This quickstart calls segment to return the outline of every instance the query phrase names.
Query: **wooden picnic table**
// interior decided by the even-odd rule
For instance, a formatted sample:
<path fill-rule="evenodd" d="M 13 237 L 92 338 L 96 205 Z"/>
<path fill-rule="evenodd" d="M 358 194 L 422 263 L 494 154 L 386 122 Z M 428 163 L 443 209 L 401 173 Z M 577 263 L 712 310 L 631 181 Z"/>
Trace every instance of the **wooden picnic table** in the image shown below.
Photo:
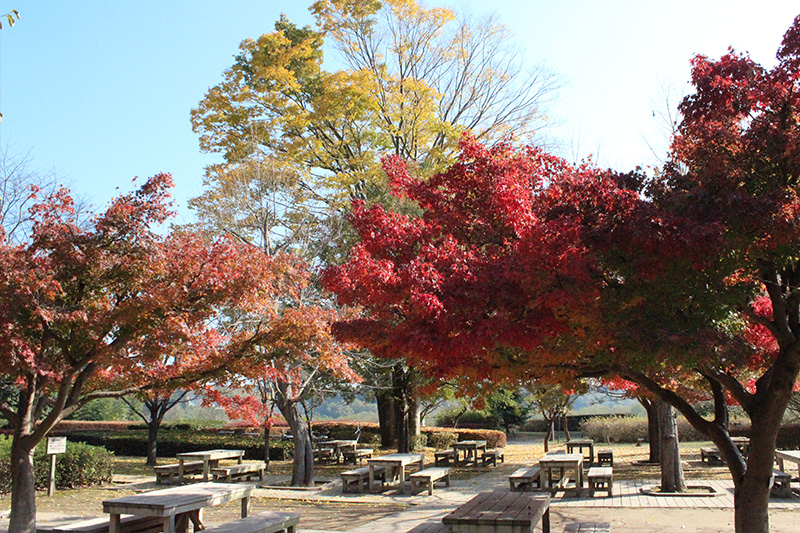
<path fill-rule="evenodd" d="M 485 452 L 488 443 L 484 440 L 467 440 L 454 443 L 452 446 L 455 452 L 455 464 L 469 464 L 470 459 L 475 467 L 478 465 L 478 454 L 479 450 Z M 459 460 L 460 451 L 464 451 L 463 461 Z"/>
<path fill-rule="evenodd" d="M 800 450 L 775 450 L 775 457 L 778 464 L 778 468 L 783 472 L 786 472 L 785 467 L 785 463 L 786 461 L 795 463 L 798 467 L 798 471 L 800 474 Z"/>
<path fill-rule="evenodd" d="M 560 469 L 562 478 L 566 472 L 573 470 L 577 478 L 575 481 L 575 489 L 579 495 L 583 485 L 583 461 L 584 457 L 582 453 L 557 453 L 543 456 L 539 461 L 541 472 L 541 487 L 553 491 L 552 482 L 552 471 L 557 468 Z"/>
<path fill-rule="evenodd" d="M 588 461 L 588 465 L 594 462 L 594 439 L 572 439 L 566 442 L 566 447 L 567 453 L 573 453 L 577 449 L 579 453 L 583 453 L 584 448 L 588 449 L 588 455 L 584 455 L 584 461 Z"/>
<path fill-rule="evenodd" d="M 741 453 L 743 457 L 747 457 L 749 453 L 749 449 L 750 441 L 749 437 L 745 437 L 731 437 L 732 443 L 738 448 Z"/>
<path fill-rule="evenodd" d="M 419 471 L 424 469 L 424 454 L 416 454 L 394 453 L 373 458 L 367 459 L 369 470 L 369 483 L 368 485 L 370 490 L 375 490 L 374 481 L 374 469 L 376 465 L 381 465 L 386 466 L 388 471 L 392 472 L 392 479 L 399 479 L 401 491 L 404 490 L 405 476 L 405 467 L 416 463 Z"/>
<path fill-rule="evenodd" d="M 178 477 L 178 483 L 182 483 L 184 474 L 184 462 L 194 460 L 203 460 L 203 482 L 209 481 L 209 476 L 210 468 L 215 468 L 219 466 L 219 461 L 223 459 L 231 459 L 235 458 L 240 465 L 244 454 L 244 450 L 234 450 L 216 449 L 202 451 L 188 452 L 176 454 L 177 459 L 179 460 Z"/>
<path fill-rule="evenodd" d="M 550 497 L 545 494 L 538 494 L 527 492 L 498 491 L 482 492 L 441 519 L 446 529 L 454 533 L 470 533 L 476 531 L 490 533 L 494 532 L 498 533 L 503 532 L 528 533 L 533 532 L 534 528 L 541 520 L 543 533 L 550 533 L 550 520 L 549 511 Z"/>
<path fill-rule="evenodd" d="M 190 524 L 194 525 L 195 532 L 206 528 L 203 524 L 203 508 L 218 505 L 241 499 L 241 517 L 247 517 L 250 511 L 250 499 L 253 487 L 249 485 L 218 483 L 200 483 L 196 484 L 159 490 L 103 501 L 103 511 L 110 514 L 109 523 L 109 533 L 120 533 L 120 514 L 156 517 L 163 519 L 162 531 L 165 533 L 188 532 Z"/>
<path fill-rule="evenodd" d="M 335 458 L 337 463 L 340 462 L 342 452 L 342 448 L 349 446 L 357 446 L 357 440 L 325 440 L 318 443 L 319 449 L 326 448 L 332 449 L 332 457 Z M 322 459 L 322 454 L 319 453 L 318 461 Z"/>

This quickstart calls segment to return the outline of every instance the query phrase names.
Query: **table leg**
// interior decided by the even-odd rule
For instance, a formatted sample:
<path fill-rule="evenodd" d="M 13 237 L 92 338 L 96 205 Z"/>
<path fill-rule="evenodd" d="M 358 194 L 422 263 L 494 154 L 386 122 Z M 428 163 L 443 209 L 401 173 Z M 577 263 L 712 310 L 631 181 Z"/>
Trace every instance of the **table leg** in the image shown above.
<path fill-rule="evenodd" d="M 175 515 L 171 515 L 163 518 L 163 522 L 162 529 L 163 533 L 176 533 L 176 519 Z"/>
<path fill-rule="evenodd" d="M 239 455 L 237 458 L 238 465 L 243 463 L 243 455 Z"/>
<path fill-rule="evenodd" d="M 178 483 L 179 485 L 183 483 L 184 477 L 184 460 L 183 458 L 179 458 L 178 475 Z"/>
<path fill-rule="evenodd" d="M 550 533 L 550 521 L 549 506 L 548 508 L 545 512 L 542 517 L 542 533 Z"/>
<path fill-rule="evenodd" d="M 370 492 L 374 491 L 374 464 L 370 463 L 369 464 L 369 470 L 368 485 Z"/>
<path fill-rule="evenodd" d="M 401 463 L 398 468 L 399 472 L 400 488 L 401 493 L 403 493 L 405 489 L 405 465 Z"/>
<path fill-rule="evenodd" d="M 210 465 L 210 462 L 208 458 L 204 458 L 203 461 L 204 461 L 203 468 L 203 481 L 206 482 L 208 481 Z"/>
<path fill-rule="evenodd" d="M 120 533 L 120 515 L 115 513 L 111 513 L 109 519 L 109 533 Z"/>
<path fill-rule="evenodd" d="M 245 496 L 241 501 L 241 513 L 239 517 L 244 518 L 250 515 L 251 500 L 251 496 Z"/>

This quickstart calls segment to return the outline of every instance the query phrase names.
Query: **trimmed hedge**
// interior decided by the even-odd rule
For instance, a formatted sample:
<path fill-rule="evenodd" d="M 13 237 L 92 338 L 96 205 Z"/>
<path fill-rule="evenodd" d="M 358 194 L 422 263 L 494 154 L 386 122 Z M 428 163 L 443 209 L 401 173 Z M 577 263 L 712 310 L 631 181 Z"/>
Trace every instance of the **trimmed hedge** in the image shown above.
<path fill-rule="evenodd" d="M 244 449 L 246 459 L 258 460 L 264 457 L 264 439 L 261 433 L 252 434 L 241 432 L 227 433 L 233 430 L 212 430 L 198 431 L 193 429 L 185 430 L 174 428 L 165 428 L 159 431 L 157 448 L 159 457 L 174 457 L 179 453 L 225 448 Z M 123 431 L 75 431 L 67 434 L 69 440 L 83 442 L 90 445 L 103 446 L 117 455 L 145 457 L 147 453 L 147 432 L 142 430 L 127 430 Z M 275 461 L 293 457 L 293 444 L 289 441 L 270 439 L 270 459 Z"/>
<path fill-rule="evenodd" d="M 56 455 L 56 486 L 62 488 L 69 488 L 90 486 L 110 482 L 112 478 L 112 472 L 113 454 L 101 447 L 93 446 L 78 442 L 67 441 L 66 453 Z M 34 467 L 35 485 L 37 489 L 47 489 L 49 482 L 50 457 L 45 453 L 47 446 L 43 443 L 36 447 L 34 454 Z M 0 443 L 0 493 L 8 493 L 11 489 L 11 479 L 10 454 L 11 444 L 10 440 L 2 439 Z"/>

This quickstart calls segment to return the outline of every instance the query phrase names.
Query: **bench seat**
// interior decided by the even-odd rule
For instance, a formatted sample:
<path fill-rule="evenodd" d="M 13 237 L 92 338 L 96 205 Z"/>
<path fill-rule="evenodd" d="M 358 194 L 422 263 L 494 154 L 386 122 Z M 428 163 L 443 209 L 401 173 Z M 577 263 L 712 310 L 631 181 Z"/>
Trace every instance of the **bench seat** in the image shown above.
<path fill-rule="evenodd" d="M 607 522 L 571 522 L 573 523 L 566 524 L 564 528 L 563 533 L 611 533 L 611 524 Z"/>
<path fill-rule="evenodd" d="M 498 459 L 502 463 L 504 463 L 504 451 L 501 449 L 493 449 L 485 451 L 481 455 L 481 459 L 483 466 L 488 466 L 489 462 L 493 466 L 497 466 Z"/>
<path fill-rule="evenodd" d="M 360 448 L 347 447 L 342 449 L 342 455 L 344 463 L 350 463 L 355 464 L 360 463 L 364 459 L 368 459 L 372 457 L 373 453 L 373 449 L 369 448 Z"/>
<path fill-rule="evenodd" d="M 718 464 L 722 464 L 722 461 L 720 453 L 718 449 L 714 447 L 700 447 L 701 459 L 701 463 L 704 462 L 708 463 L 709 465 Z"/>
<path fill-rule="evenodd" d="M 609 449 L 601 449 L 597 451 L 597 462 L 598 466 L 613 466 L 613 450 Z"/>
<path fill-rule="evenodd" d="M 51 526 L 45 525 L 37 526 L 36 533 L 108 533 L 109 529 L 109 516 L 99 518 L 83 519 L 78 521 Z M 122 531 L 128 533 L 134 533 L 146 531 L 150 531 L 154 528 L 162 525 L 162 520 L 157 517 L 148 517 L 133 515 L 123 515 L 119 518 Z"/>
<path fill-rule="evenodd" d="M 419 491 L 427 488 L 429 496 L 433 494 L 433 486 L 436 481 L 444 481 L 448 488 L 450 485 L 450 469 L 447 467 L 432 467 L 410 474 L 409 478 L 411 483 L 411 495 L 415 494 Z"/>
<path fill-rule="evenodd" d="M 437 466 L 443 465 L 447 465 L 451 464 L 454 460 L 455 456 L 455 449 L 448 449 L 444 450 L 434 451 L 434 465 Z"/>
<path fill-rule="evenodd" d="M 295 533 L 300 517 L 298 513 L 269 511 L 256 514 L 234 521 L 207 528 L 204 531 L 208 533 Z"/>
<path fill-rule="evenodd" d="M 369 484 L 369 467 L 365 466 L 353 470 L 342 472 L 340 475 L 342 479 L 342 493 L 354 492 L 350 489 L 355 488 L 355 492 L 363 493 L 365 485 Z M 382 465 L 376 465 L 374 468 L 374 475 L 375 479 L 379 479 L 382 483 L 385 482 L 385 476 L 387 471 L 387 467 Z"/>
<path fill-rule="evenodd" d="M 533 491 L 534 488 L 541 489 L 541 476 L 540 467 L 527 468 L 520 468 L 508 476 L 510 485 L 510 490 L 513 492 L 524 492 Z"/>
<path fill-rule="evenodd" d="M 246 479 L 257 476 L 260 481 L 264 480 L 265 467 L 265 463 L 243 463 L 224 467 L 212 468 L 210 471 L 213 477 L 213 481 L 218 481 L 229 482 L 235 479 L 241 478 Z"/>
<path fill-rule="evenodd" d="M 606 490 L 608 497 L 612 496 L 613 488 L 613 467 L 609 466 L 602 467 L 591 467 L 588 472 L 587 476 L 590 495 L 593 496 L 595 491 L 600 490 Z"/>
<path fill-rule="evenodd" d="M 791 483 L 791 476 L 788 474 L 778 469 L 774 469 L 772 477 L 770 481 L 770 494 L 778 497 L 789 498 L 792 496 Z"/>
<path fill-rule="evenodd" d="M 164 480 L 171 484 L 173 481 L 178 479 L 179 463 L 163 465 L 153 467 L 156 475 L 156 483 L 161 485 Z M 184 475 L 191 474 L 203 474 L 203 461 L 185 462 L 184 465 Z"/>

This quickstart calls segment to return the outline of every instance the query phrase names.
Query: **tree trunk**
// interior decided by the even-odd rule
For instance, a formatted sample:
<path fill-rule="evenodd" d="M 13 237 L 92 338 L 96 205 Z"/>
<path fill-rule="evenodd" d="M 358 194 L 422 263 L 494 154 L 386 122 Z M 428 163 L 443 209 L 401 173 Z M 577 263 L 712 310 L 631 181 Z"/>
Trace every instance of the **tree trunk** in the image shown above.
<path fill-rule="evenodd" d="M 419 438 L 421 435 L 421 400 L 419 394 L 413 394 L 410 400 L 409 413 L 410 411 L 409 428 L 409 433 L 412 438 Z"/>
<path fill-rule="evenodd" d="M 568 422 L 568 417 L 567 412 L 562 412 L 561 417 L 563 428 L 565 439 L 568 442 L 571 438 L 569 431 Z"/>
<path fill-rule="evenodd" d="M 32 442 L 29 436 L 22 436 L 15 433 L 11 448 L 11 508 L 12 512 L 10 516 L 9 531 L 16 533 L 35 533 L 36 527 L 35 480 L 33 458 L 33 453 L 36 443 Z"/>
<path fill-rule="evenodd" d="M 392 374 L 392 387 L 394 394 L 395 415 L 397 442 L 397 449 L 399 453 L 411 453 L 410 438 L 410 418 L 409 405 L 410 401 L 409 394 L 410 383 L 409 385 L 410 373 L 404 363 L 400 362 L 393 367 Z"/>
<path fill-rule="evenodd" d="M 677 420 L 674 408 L 664 401 L 657 402 L 658 419 L 661 432 L 660 446 L 661 452 L 660 458 L 661 470 L 661 492 L 686 492 L 686 486 L 680 458 Z"/>
<path fill-rule="evenodd" d="M 544 451 L 546 454 L 549 450 L 549 442 L 552 436 L 553 430 L 553 421 L 551 420 L 546 420 L 548 423 L 548 429 L 544 438 Z"/>
<path fill-rule="evenodd" d="M 160 425 L 160 420 L 152 417 L 147 423 L 148 434 L 147 447 L 147 452 L 146 465 L 151 466 L 155 466 L 157 462 L 157 438 Z"/>
<path fill-rule="evenodd" d="M 287 422 L 292 432 L 294 448 L 293 470 L 291 482 L 291 486 L 314 486 L 314 475 L 313 450 L 310 433 L 306 424 L 300 416 L 296 402 L 279 402 L 279 408 Z"/>
<path fill-rule="evenodd" d="M 397 442 L 395 409 L 394 402 L 393 391 L 389 390 L 376 391 L 376 401 L 378 413 L 381 442 L 381 447 L 388 448 L 396 447 Z"/>
<path fill-rule="evenodd" d="M 267 469 L 269 469 L 270 461 L 270 428 L 269 424 L 265 424 L 264 431 L 264 461 Z"/>
<path fill-rule="evenodd" d="M 640 399 L 640 403 L 644 406 L 647 414 L 648 426 L 649 457 L 648 462 L 656 464 L 660 463 L 660 438 L 659 419 L 656 404 L 662 400 L 652 401 L 645 399 Z"/>

